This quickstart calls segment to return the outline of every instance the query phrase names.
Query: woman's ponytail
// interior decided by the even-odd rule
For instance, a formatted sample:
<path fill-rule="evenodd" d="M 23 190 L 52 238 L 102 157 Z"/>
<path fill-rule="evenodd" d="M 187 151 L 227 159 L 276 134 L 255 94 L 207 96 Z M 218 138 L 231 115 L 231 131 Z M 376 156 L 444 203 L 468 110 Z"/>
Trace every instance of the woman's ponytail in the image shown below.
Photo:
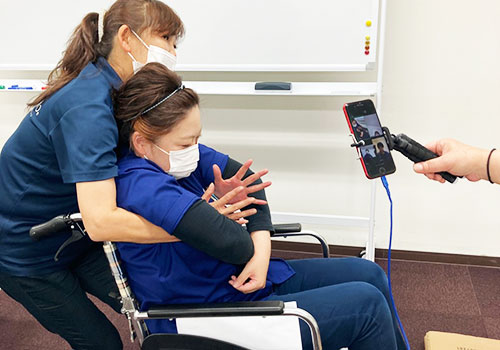
<path fill-rule="evenodd" d="M 147 30 L 159 34 L 180 37 L 184 34 L 183 23 L 174 11 L 163 2 L 159 0 L 116 0 L 106 13 L 101 19 L 103 26 L 102 37 L 100 41 L 98 32 L 99 20 L 99 14 L 94 12 L 86 15 L 80 24 L 74 31 L 62 58 L 48 77 L 47 89 L 35 98 L 32 102 L 28 103 L 28 107 L 32 107 L 42 103 L 73 79 L 77 77 L 88 63 L 96 61 L 98 57 L 108 58 L 113 48 L 114 39 L 120 27 L 125 24 L 138 33 Z"/>
<path fill-rule="evenodd" d="M 99 14 L 94 12 L 86 15 L 79 26 L 75 30 L 70 40 L 67 48 L 62 59 L 59 63 L 57 68 L 61 68 L 61 71 L 73 74 L 77 73 L 75 76 L 90 62 L 96 61 L 97 55 L 98 33 L 98 26 Z"/>
<path fill-rule="evenodd" d="M 69 41 L 67 48 L 64 53 L 63 57 L 58 63 L 55 69 L 51 71 L 48 77 L 47 89 L 35 98 L 32 102 L 28 103 L 28 107 L 33 107 L 44 101 L 78 75 L 87 64 L 96 60 L 97 56 L 98 32 L 98 13 L 93 12 L 86 15 L 74 31 Z"/>

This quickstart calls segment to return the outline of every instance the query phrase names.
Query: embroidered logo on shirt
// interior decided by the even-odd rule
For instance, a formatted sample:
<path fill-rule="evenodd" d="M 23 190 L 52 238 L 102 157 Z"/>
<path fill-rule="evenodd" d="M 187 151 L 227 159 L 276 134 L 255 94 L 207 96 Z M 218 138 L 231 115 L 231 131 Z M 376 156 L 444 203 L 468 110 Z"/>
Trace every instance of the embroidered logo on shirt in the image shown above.
<path fill-rule="evenodd" d="M 42 107 L 42 103 L 40 103 L 36 105 L 30 112 L 30 117 L 33 117 L 33 112 L 35 112 L 35 115 L 38 116 Z"/>

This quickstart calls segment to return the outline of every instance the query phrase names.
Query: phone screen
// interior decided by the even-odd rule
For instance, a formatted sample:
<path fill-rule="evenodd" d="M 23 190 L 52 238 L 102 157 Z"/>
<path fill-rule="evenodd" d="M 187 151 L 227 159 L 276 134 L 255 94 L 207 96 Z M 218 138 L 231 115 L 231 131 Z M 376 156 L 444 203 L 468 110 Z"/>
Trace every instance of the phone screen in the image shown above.
<path fill-rule="evenodd" d="M 382 128 L 373 103 L 370 99 L 361 101 L 350 103 L 344 105 L 344 110 L 351 132 L 354 136 L 357 142 L 363 141 L 364 145 L 359 147 L 362 163 L 366 176 L 371 179 L 382 176 L 394 173 L 396 169 L 386 140 L 384 136 Z"/>

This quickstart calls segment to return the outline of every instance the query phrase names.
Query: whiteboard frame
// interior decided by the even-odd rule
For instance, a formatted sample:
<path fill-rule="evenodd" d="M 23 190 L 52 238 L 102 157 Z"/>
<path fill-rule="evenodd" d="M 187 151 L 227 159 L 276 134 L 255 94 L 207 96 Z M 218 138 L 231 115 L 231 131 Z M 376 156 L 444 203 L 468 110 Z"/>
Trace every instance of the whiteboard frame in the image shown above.
<path fill-rule="evenodd" d="M 176 71 L 182 72 L 360 72 L 372 70 L 377 66 L 378 48 L 378 35 L 376 35 L 375 44 L 372 51 L 374 56 L 370 55 L 370 59 L 366 62 L 353 64 L 351 63 L 345 63 L 327 64 L 323 63 L 317 64 L 235 64 L 230 63 L 226 64 L 200 64 L 196 63 L 192 64 L 177 64 Z M 22 63 L 6 62 L 0 64 L 0 71 L 52 71 L 56 66 L 58 62 L 48 63 Z M 371 13 L 377 18 L 374 30 L 380 33 L 380 25 L 379 21 L 381 8 L 381 0 L 373 0 L 372 3 Z"/>

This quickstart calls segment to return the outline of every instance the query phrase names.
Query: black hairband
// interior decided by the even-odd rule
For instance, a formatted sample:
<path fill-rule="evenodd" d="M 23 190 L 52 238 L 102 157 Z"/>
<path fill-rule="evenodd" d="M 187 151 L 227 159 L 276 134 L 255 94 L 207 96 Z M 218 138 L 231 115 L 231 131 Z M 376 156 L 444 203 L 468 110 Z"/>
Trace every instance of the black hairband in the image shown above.
<path fill-rule="evenodd" d="M 185 87 L 184 85 L 180 85 L 178 88 L 161 100 L 152 106 L 148 108 L 142 112 L 135 116 L 130 118 L 123 121 L 124 123 L 127 122 L 131 121 L 139 117 L 140 116 L 145 114 L 157 107 L 161 104 L 163 103 L 179 91 L 184 89 Z"/>

